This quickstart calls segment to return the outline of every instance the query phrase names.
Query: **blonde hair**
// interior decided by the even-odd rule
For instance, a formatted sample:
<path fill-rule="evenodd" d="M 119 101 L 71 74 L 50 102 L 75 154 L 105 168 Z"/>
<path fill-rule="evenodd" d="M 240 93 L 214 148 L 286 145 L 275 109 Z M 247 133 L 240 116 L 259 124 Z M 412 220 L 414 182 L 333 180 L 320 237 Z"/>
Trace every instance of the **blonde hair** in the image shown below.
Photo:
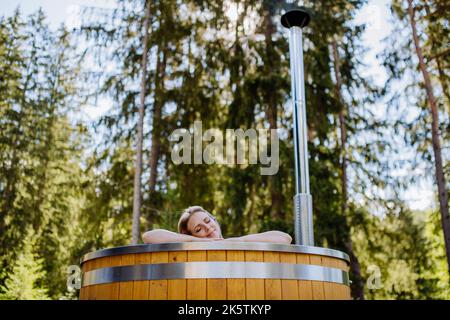
<path fill-rule="evenodd" d="M 177 228 L 179 233 L 184 234 L 191 235 L 191 232 L 188 230 L 187 225 L 189 220 L 195 212 L 204 212 L 208 214 L 212 219 L 216 221 L 216 219 L 210 213 L 200 206 L 191 206 L 184 210 L 178 222 L 178 224 Z"/>

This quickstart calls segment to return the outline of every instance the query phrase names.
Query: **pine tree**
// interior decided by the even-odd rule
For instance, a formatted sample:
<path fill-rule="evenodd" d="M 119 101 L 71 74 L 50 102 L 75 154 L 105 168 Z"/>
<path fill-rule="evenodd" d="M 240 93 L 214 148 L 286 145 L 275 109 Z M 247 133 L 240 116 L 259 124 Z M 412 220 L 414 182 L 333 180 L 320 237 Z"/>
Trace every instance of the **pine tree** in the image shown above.
<path fill-rule="evenodd" d="M 433 46 L 423 46 L 424 35 L 432 42 L 436 35 L 428 36 L 420 30 L 431 31 L 433 22 L 427 19 L 427 9 L 431 11 L 429 6 L 416 6 L 413 2 L 408 0 L 407 2 L 393 1 L 392 10 L 398 19 L 397 21 L 409 36 L 406 43 L 399 44 L 402 49 L 395 52 L 390 52 L 386 54 L 389 58 L 387 65 L 394 79 L 398 79 L 409 75 L 414 80 L 407 88 L 407 93 L 413 92 L 414 96 L 426 98 L 411 99 L 407 94 L 399 97 L 405 99 L 410 99 L 411 109 L 419 108 L 419 116 L 405 125 L 408 129 L 405 133 L 405 139 L 410 143 L 411 147 L 416 148 L 421 158 L 435 173 L 434 177 L 436 182 L 441 216 L 441 221 L 444 234 L 447 257 L 450 257 L 450 219 L 448 207 L 448 188 L 446 184 L 446 174 L 443 162 L 443 154 L 445 158 L 445 149 L 441 147 L 441 138 L 446 139 L 446 127 L 448 127 L 448 118 L 442 105 L 437 102 L 445 99 L 444 92 L 437 98 L 431 71 L 435 65 L 425 62 L 429 50 L 433 53 Z M 439 2 L 436 2 L 436 14 L 441 7 Z M 417 59 L 412 59 L 410 52 L 414 52 Z M 420 73 L 415 72 L 418 65 Z M 448 263 L 450 271 L 450 258 Z"/>
<path fill-rule="evenodd" d="M 138 244 L 140 236 L 140 224 L 141 202 L 141 184 L 142 162 L 143 129 L 143 125 L 145 112 L 146 81 L 147 77 L 148 49 L 148 32 L 151 17 L 150 16 L 150 3 L 145 2 L 145 18 L 143 32 L 144 34 L 143 39 L 142 70 L 141 81 L 140 96 L 139 117 L 137 126 L 136 157 L 135 171 L 134 188 L 133 211 L 132 236 L 132 244 Z"/>
<path fill-rule="evenodd" d="M 32 252 L 41 258 L 45 276 L 39 284 L 48 289 L 48 295 L 56 298 L 65 291 L 65 267 L 78 259 L 72 257 L 70 247 L 75 247 L 72 238 L 77 231 L 77 217 L 80 212 L 83 199 L 81 184 L 83 179 L 82 164 L 83 127 L 68 119 L 68 114 L 78 111 L 76 106 L 82 103 L 74 94 L 83 94 L 76 86 L 78 58 L 68 32 L 63 28 L 54 33 L 49 29 L 42 11 L 37 11 L 23 23 L 18 11 L 9 21 L 10 42 L 22 50 L 11 66 L 17 65 L 22 75 L 18 80 L 17 88 L 11 83 L 6 92 L 10 97 L 2 101 L 4 115 L 2 125 L 1 145 L 2 153 L 2 176 L 7 177 L 5 190 L 1 188 L 3 216 L 0 223 L 5 224 L 5 231 L 1 233 L 2 248 L 1 257 L 6 277 L 11 274 L 13 266 L 9 264 L 20 252 L 19 245 L 30 227 L 36 238 Z M 2 24 L 2 30 L 6 30 L 6 25 Z"/>
<path fill-rule="evenodd" d="M 0 299 L 7 300 L 48 300 L 49 298 L 48 293 L 46 288 L 42 286 L 45 276 L 45 272 L 43 266 L 44 259 L 38 257 L 34 252 L 36 239 L 31 229 L 28 229 L 28 236 L 24 237 L 23 245 L 22 245 L 21 250 L 12 268 L 12 272 L 8 276 L 5 282 L 5 285 L 0 287 Z"/>
<path fill-rule="evenodd" d="M 426 67 L 419 38 L 418 37 L 416 25 L 415 10 L 412 0 L 408 0 L 408 13 L 411 25 L 414 44 L 419 62 L 419 66 L 425 82 L 425 86 L 432 117 L 432 142 L 435 161 L 435 173 L 438 189 L 438 196 L 440 208 L 442 225 L 445 241 L 449 273 L 450 273 L 450 219 L 448 199 L 448 190 L 446 186 L 445 177 L 443 169 L 443 164 L 439 128 L 439 119 L 435 96 L 433 92 L 430 76 Z"/>

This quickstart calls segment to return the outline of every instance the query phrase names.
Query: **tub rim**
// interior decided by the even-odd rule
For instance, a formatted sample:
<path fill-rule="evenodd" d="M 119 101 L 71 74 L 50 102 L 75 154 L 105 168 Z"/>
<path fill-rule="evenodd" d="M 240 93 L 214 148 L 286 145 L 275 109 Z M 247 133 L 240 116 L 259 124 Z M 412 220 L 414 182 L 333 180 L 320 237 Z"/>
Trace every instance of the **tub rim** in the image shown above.
<path fill-rule="evenodd" d="M 336 258 L 344 260 L 349 264 L 350 260 L 349 256 L 345 253 L 334 249 L 311 246 L 306 246 L 291 244 L 261 243 L 263 242 L 238 242 L 219 241 L 215 242 L 182 242 L 170 243 L 148 244 L 131 245 L 102 249 L 85 254 L 80 260 L 80 265 L 90 260 L 110 256 L 156 252 L 173 251 L 227 250 L 260 251 L 274 251 L 292 253 L 299 253 L 319 255 Z"/>

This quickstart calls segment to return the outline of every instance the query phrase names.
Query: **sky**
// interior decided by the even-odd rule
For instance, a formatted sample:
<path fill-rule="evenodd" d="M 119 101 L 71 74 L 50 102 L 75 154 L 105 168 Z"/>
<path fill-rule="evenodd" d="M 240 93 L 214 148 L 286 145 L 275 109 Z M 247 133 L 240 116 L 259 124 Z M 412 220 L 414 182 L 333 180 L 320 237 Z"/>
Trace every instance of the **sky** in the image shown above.
<path fill-rule="evenodd" d="M 62 22 L 69 23 L 74 19 L 76 14 L 76 9 L 80 6 L 91 6 L 93 5 L 103 7 L 110 7 L 114 1 L 108 0 L 0 0 L 0 15 L 10 15 L 19 5 L 21 10 L 25 14 L 29 14 L 35 12 L 40 7 L 42 7 L 48 18 L 49 23 L 53 28 L 57 28 Z"/>
<path fill-rule="evenodd" d="M 363 43 L 369 50 L 367 54 L 363 57 L 363 61 L 368 65 L 367 69 L 361 72 L 366 76 L 370 76 L 376 85 L 383 85 L 387 78 L 385 71 L 376 57 L 377 53 L 381 52 L 383 48 L 381 41 L 390 33 L 390 24 L 388 20 L 390 16 L 389 7 L 390 0 L 369 0 L 355 18 L 355 23 L 367 23 L 367 27 L 363 37 Z M 112 7 L 114 2 L 113 0 L 0 0 L 0 16 L 5 15 L 11 15 L 19 5 L 23 14 L 29 14 L 34 12 L 40 7 L 42 7 L 48 18 L 51 28 L 56 29 L 63 23 L 71 27 L 75 26 L 78 20 L 78 9 L 83 6 Z M 434 193 L 432 182 L 428 180 L 425 180 L 420 183 L 409 188 L 403 195 L 404 200 L 408 203 L 409 207 L 414 210 L 421 210 L 429 208 L 435 205 L 434 200 Z M 92 120 L 98 117 L 108 110 L 109 105 L 109 101 L 99 99 L 97 106 L 86 106 L 87 117 Z M 381 110 L 384 108 L 374 108 Z"/>

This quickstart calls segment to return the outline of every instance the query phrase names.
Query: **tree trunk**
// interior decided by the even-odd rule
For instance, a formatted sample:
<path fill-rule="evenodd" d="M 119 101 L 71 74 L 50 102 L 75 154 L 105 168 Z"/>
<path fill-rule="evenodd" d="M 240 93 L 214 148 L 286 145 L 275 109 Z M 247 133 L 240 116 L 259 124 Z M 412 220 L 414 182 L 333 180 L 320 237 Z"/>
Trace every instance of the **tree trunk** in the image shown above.
<path fill-rule="evenodd" d="M 416 27 L 415 15 L 415 11 L 412 4 L 412 0 L 408 0 L 408 10 L 416 52 L 419 62 L 419 66 L 423 76 L 427 95 L 432 117 L 432 143 L 435 160 L 435 172 L 438 189 L 441 219 L 445 243 L 448 267 L 449 272 L 450 274 L 450 220 L 448 202 L 448 193 L 446 187 L 445 178 L 443 170 L 439 132 L 439 126 L 438 111 L 429 74 L 425 64 L 421 46 L 419 40 Z"/>
<path fill-rule="evenodd" d="M 138 117 L 137 132 L 136 154 L 135 169 L 134 186 L 133 205 L 132 235 L 132 244 L 138 244 L 140 236 L 140 222 L 141 200 L 141 186 L 142 164 L 143 131 L 143 124 L 145 112 L 146 82 L 148 55 L 148 40 L 149 32 L 148 32 L 150 21 L 150 1 L 146 1 L 146 9 L 144 25 L 143 49 L 141 82 L 140 95 L 139 118 Z"/>
<path fill-rule="evenodd" d="M 347 152 L 346 147 L 347 137 L 347 133 L 345 121 L 345 106 L 341 94 L 341 85 L 340 68 L 339 57 L 336 40 L 333 40 L 332 45 L 334 66 L 336 82 L 335 90 L 336 92 L 336 97 L 342 105 L 340 113 L 339 111 L 341 159 L 341 188 L 342 192 L 341 205 L 341 209 L 342 215 L 345 217 L 346 229 L 349 230 L 347 218 Z M 364 300 L 364 282 L 362 278 L 359 261 L 354 253 L 351 237 L 349 232 L 348 237 L 344 243 L 347 251 L 350 257 L 350 265 L 351 271 L 354 277 L 354 280 L 351 287 L 353 297 L 360 300 Z"/>
<path fill-rule="evenodd" d="M 275 55 L 272 37 L 276 30 L 276 28 L 272 20 L 273 13 L 267 8 L 264 21 L 265 27 L 265 36 L 266 54 L 265 69 L 266 75 L 269 79 L 274 70 L 274 63 Z M 269 176 L 269 187 L 271 199 L 270 217 L 274 219 L 283 219 L 282 206 L 282 195 L 280 191 L 280 180 L 274 175 Z M 266 93 L 267 112 L 266 113 L 270 130 L 277 129 L 277 114 L 278 110 L 277 105 L 276 90 L 266 90 L 265 95 Z"/>
<path fill-rule="evenodd" d="M 163 94 L 164 90 L 164 81 L 165 77 L 167 56 L 166 52 L 167 50 L 163 42 L 158 50 L 157 64 L 155 78 L 155 94 L 153 115 L 152 124 L 153 128 L 152 133 L 152 138 L 150 160 L 150 170 L 149 191 L 150 195 L 154 194 L 157 178 L 157 174 L 158 162 L 160 154 L 160 137 L 161 131 L 162 109 L 164 102 Z M 161 53 L 161 46 L 163 47 Z M 162 52 L 162 58 L 160 56 Z"/>

